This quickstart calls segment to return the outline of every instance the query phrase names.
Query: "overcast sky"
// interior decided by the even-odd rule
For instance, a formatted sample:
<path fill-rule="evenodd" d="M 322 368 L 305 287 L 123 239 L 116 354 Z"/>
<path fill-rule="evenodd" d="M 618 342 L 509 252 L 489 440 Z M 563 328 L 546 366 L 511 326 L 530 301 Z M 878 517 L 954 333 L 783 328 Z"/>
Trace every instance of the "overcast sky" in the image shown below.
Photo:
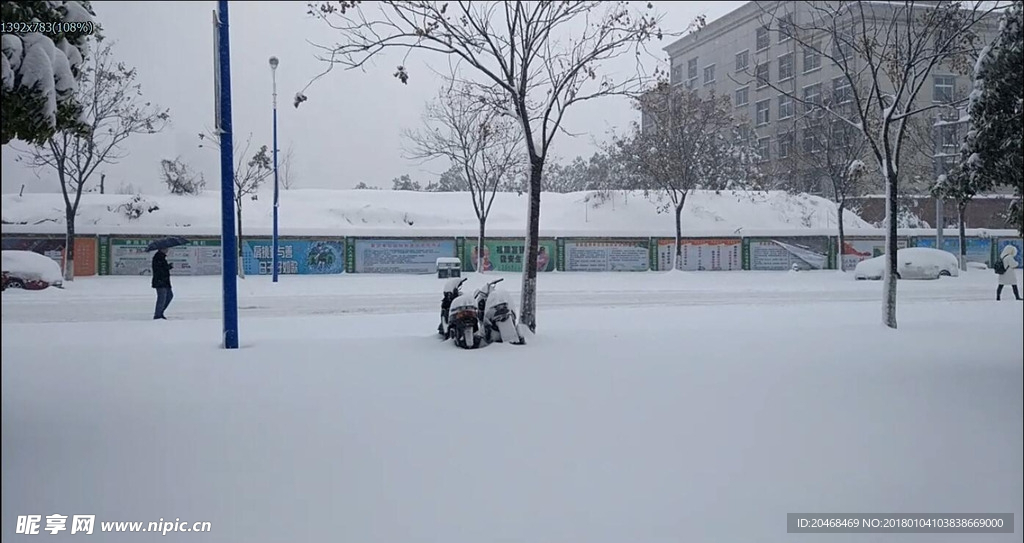
<path fill-rule="evenodd" d="M 441 80 L 426 67 L 445 68 L 447 64 L 439 55 L 415 54 L 407 63 L 411 78 L 405 86 L 392 76 L 398 56 L 382 58 L 363 72 L 336 69 L 308 89 L 309 100 L 296 109 L 292 104 L 293 96 L 324 68 L 310 42 L 331 44 L 339 38 L 325 23 L 307 16 L 307 2 L 236 2 L 230 4 L 232 100 L 236 147 L 252 132 L 254 147 L 272 142 L 272 80 L 268 60 L 272 55 L 281 59 L 277 72 L 279 150 L 293 149 L 296 188 L 350 188 L 361 182 L 390 189 L 392 179 L 406 173 L 425 186 L 443 169 L 442 164 L 426 164 L 404 159 L 402 131 L 419 127 L 425 104 L 437 94 Z M 118 59 L 137 67 L 145 98 L 171 110 L 172 125 L 160 134 L 133 136 L 126 144 L 130 155 L 117 164 L 103 166 L 108 193 L 130 183 L 150 195 L 165 191 L 159 179 L 159 160 L 179 156 L 205 175 L 209 185 L 219 185 L 218 157 L 212 147 L 198 148 L 198 133 L 213 126 L 214 105 L 213 88 L 212 14 L 217 2 L 133 2 L 93 1 L 94 9 L 107 37 L 116 41 L 114 53 Z M 565 162 L 579 155 L 590 156 L 611 130 L 621 131 L 638 117 L 626 98 L 611 97 L 573 105 L 563 125 L 579 137 L 557 136 L 551 151 Z M 696 15 L 704 13 L 710 22 L 745 2 L 653 2 L 657 12 L 664 14 L 664 30 L 681 32 Z M 49 192 L 59 190 L 52 172 L 35 172 L 14 161 L 17 154 L 7 145 L 2 150 L 2 192 L 17 192 L 24 182 L 26 192 Z M 650 46 L 662 61 L 667 57 L 661 50 L 670 40 Z M 634 67 L 630 58 L 619 66 L 609 66 L 607 71 Z M 651 58 L 650 68 L 659 60 Z"/>

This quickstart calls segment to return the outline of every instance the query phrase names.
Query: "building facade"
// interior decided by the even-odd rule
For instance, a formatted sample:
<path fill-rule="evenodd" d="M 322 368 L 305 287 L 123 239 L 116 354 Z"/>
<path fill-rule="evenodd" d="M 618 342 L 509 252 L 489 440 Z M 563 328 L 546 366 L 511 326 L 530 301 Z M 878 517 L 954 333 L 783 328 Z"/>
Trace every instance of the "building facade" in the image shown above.
<path fill-rule="evenodd" d="M 713 93 L 730 97 L 738 128 L 757 149 L 773 186 L 791 188 L 829 196 L 828 184 L 822 179 L 795 179 L 794 154 L 814 152 L 823 131 L 808 129 L 808 113 L 815 108 L 805 103 L 826 103 L 849 118 L 855 118 L 850 85 L 840 69 L 817 52 L 835 50 L 830 35 L 810 37 L 810 42 L 824 45 L 805 49 L 791 36 L 815 17 L 813 4 L 809 2 L 784 1 L 780 2 L 749 2 L 695 32 L 688 34 L 665 48 L 670 60 L 670 82 L 701 93 Z M 915 190 L 927 190 L 945 167 L 940 162 L 954 160 L 965 125 L 958 111 L 942 108 L 915 119 L 917 133 L 910 137 L 901 170 L 907 173 L 903 186 Z M 967 95 L 972 87 L 972 77 L 949 66 L 938 66 L 932 70 L 928 83 L 918 101 L 935 104 L 951 103 Z M 991 21 L 980 30 L 982 43 L 989 43 L 997 31 L 997 21 Z M 827 139 L 859 137 L 855 129 L 826 134 Z M 874 163 L 865 156 L 862 160 L 869 165 Z"/>

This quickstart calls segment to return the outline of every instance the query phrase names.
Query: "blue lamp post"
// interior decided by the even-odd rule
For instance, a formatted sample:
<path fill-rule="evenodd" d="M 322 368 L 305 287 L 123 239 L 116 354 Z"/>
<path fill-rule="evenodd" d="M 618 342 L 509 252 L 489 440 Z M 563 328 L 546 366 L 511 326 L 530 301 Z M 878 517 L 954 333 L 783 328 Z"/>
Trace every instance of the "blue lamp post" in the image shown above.
<path fill-rule="evenodd" d="M 273 221 L 273 282 L 278 282 L 279 268 L 279 249 L 278 226 L 279 200 L 278 161 L 277 125 L 276 78 L 276 72 L 279 62 L 277 56 L 273 56 L 268 60 L 272 71 L 273 87 L 273 156 L 274 178 Z"/>

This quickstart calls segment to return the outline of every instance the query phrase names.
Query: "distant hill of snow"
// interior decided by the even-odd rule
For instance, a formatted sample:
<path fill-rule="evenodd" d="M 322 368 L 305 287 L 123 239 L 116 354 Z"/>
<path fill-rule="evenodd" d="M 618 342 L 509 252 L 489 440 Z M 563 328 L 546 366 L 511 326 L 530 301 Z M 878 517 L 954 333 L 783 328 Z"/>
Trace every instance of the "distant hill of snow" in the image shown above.
<path fill-rule="evenodd" d="M 475 236 L 478 228 L 469 194 L 378 190 L 345 190 L 295 189 L 280 192 L 280 235 L 285 236 L 349 235 L 354 236 Z M 836 205 L 826 199 L 808 195 L 792 195 L 781 191 L 716 193 L 708 191 L 689 195 L 682 216 L 683 236 L 765 235 L 771 233 L 833 234 L 837 226 Z M 218 191 L 208 191 L 200 196 L 87 194 L 82 197 L 76 228 L 80 234 L 218 235 L 220 231 L 220 196 Z M 639 193 L 618 191 L 603 199 L 595 192 L 545 193 L 542 198 L 541 236 L 675 236 L 672 213 L 658 213 L 658 205 Z M 60 194 L 2 195 L 2 217 L 5 233 L 62 233 L 64 229 L 64 204 Z M 491 237 L 524 235 L 527 196 L 500 192 L 494 202 L 486 231 Z M 247 235 L 270 235 L 272 227 L 272 192 L 268 190 L 243 202 L 243 232 Z M 848 233 L 882 234 L 849 210 L 844 215 Z M 128 207 L 140 210 L 138 218 L 129 218 Z"/>

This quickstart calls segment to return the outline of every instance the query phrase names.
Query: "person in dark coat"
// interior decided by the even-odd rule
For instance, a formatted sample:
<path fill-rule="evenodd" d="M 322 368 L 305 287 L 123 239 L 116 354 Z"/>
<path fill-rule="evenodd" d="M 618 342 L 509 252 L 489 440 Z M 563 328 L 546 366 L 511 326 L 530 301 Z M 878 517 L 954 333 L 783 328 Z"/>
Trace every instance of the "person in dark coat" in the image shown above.
<path fill-rule="evenodd" d="M 164 312 L 169 305 L 173 297 L 170 278 L 170 271 L 173 267 L 173 264 L 169 263 L 166 258 L 167 249 L 160 249 L 153 255 L 152 266 L 152 286 L 157 292 L 157 297 L 154 316 L 154 319 L 166 319 Z"/>

